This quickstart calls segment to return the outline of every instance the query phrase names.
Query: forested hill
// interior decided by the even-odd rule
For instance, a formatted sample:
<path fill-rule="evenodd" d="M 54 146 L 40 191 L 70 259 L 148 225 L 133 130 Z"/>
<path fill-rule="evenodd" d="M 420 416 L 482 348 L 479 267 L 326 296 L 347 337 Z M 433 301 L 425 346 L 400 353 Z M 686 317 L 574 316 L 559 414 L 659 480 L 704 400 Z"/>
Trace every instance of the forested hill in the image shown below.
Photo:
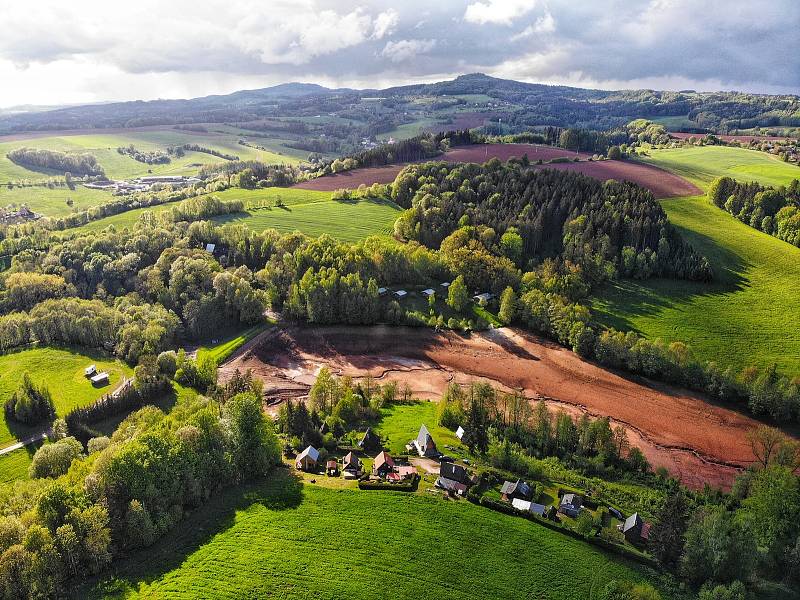
<path fill-rule="evenodd" d="M 774 96 L 729 92 L 707 93 L 642 90 L 606 91 L 529 83 L 494 78 L 481 74 L 469 74 L 438 83 L 411 85 L 375 90 L 330 89 L 314 84 L 293 83 L 229 94 L 182 100 L 139 101 L 64 108 L 52 111 L 11 115 L 0 119 L 0 134 L 34 130 L 71 129 L 200 123 L 245 122 L 274 117 L 308 117 L 323 114 L 368 121 L 377 106 L 384 114 L 419 107 L 412 104 L 413 99 L 422 96 L 441 98 L 440 107 L 456 116 L 458 109 L 475 106 L 475 95 L 485 96 L 480 109 L 501 110 L 505 116 L 503 122 L 517 128 L 547 125 L 607 129 L 622 125 L 634 118 L 647 118 L 676 116 L 687 117 L 699 128 L 715 129 L 800 125 L 800 101 L 797 96 Z"/>

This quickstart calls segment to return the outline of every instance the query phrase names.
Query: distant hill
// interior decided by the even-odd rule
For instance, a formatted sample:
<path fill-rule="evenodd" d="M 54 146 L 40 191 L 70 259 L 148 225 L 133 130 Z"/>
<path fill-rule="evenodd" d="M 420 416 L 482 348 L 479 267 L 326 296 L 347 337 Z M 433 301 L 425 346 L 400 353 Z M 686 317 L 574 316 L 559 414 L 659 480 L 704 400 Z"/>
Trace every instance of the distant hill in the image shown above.
<path fill-rule="evenodd" d="M 606 129 L 617 126 L 633 118 L 687 117 L 698 130 L 722 131 L 760 126 L 800 127 L 800 101 L 797 96 L 772 96 L 730 92 L 708 93 L 637 90 L 608 91 L 520 82 L 475 73 L 436 83 L 406 85 L 377 90 L 333 89 L 310 83 L 288 83 L 260 89 L 238 91 L 230 94 L 178 100 L 135 101 L 68 107 L 50 110 L 0 116 L 0 134 L 28 131 L 206 123 L 250 122 L 278 117 L 305 117 L 327 114 L 364 122 L 374 119 L 385 122 L 411 108 L 409 101 L 418 96 L 440 97 L 442 101 L 437 117 L 446 116 L 447 101 L 459 96 L 483 95 L 503 103 L 503 109 L 510 118 L 504 122 L 519 130 L 532 126 L 550 125 Z M 361 98 L 372 98 L 369 109 L 365 109 Z M 374 109 L 376 97 L 380 99 L 381 114 Z M 462 111 L 467 101 L 462 99 L 459 107 Z"/>

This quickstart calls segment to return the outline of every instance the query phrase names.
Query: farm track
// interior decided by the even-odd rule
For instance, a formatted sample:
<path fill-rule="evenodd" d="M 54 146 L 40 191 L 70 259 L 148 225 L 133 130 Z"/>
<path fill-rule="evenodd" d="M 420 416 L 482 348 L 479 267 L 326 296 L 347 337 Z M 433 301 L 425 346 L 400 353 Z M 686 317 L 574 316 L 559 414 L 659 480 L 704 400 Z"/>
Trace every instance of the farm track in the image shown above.
<path fill-rule="evenodd" d="M 408 384 L 416 396 L 437 400 L 450 382 L 485 381 L 504 391 L 519 391 L 532 401 L 544 400 L 551 408 L 578 416 L 583 413 L 596 417 L 608 416 L 614 425 L 625 427 L 631 444 L 640 448 L 654 467 L 664 466 L 688 486 L 701 489 L 705 483 L 729 488 L 738 471 L 754 460 L 744 434 L 759 423 L 754 419 L 684 389 L 639 378 L 626 377 L 583 360 L 575 354 L 525 332 L 508 328 L 467 336 L 424 329 L 377 327 L 291 327 L 276 330 L 223 367 L 219 376 L 224 381 L 235 369 L 252 371 L 263 382 L 276 410 L 278 400 L 302 397 L 324 365 L 336 374 Z"/>

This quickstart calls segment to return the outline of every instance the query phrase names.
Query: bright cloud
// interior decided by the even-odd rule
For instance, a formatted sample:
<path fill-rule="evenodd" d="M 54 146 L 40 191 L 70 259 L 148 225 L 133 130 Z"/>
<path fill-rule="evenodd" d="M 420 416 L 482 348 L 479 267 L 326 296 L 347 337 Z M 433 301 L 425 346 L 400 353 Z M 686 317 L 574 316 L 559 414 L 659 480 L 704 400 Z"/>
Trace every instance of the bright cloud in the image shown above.
<path fill-rule="evenodd" d="M 536 6 L 535 0 L 488 0 L 485 2 L 476 2 L 468 5 L 464 14 L 464 19 L 468 22 L 478 24 L 492 24 L 511 25 L 515 19 L 532 11 Z"/>
<path fill-rule="evenodd" d="M 388 42 L 381 52 L 381 56 L 388 58 L 392 63 L 400 63 L 431 51 L 436 45 L 436 40 L 430 39 L 411 39 L 409 40 L 402 40 L 395 42 Z"/>

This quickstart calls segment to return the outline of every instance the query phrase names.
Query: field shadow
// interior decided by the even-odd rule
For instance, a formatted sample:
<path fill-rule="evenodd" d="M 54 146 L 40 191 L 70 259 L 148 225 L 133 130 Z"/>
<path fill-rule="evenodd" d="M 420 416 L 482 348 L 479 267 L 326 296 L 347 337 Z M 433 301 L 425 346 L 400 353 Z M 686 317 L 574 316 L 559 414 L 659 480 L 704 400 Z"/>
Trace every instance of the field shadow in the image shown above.
<path fill-rule="evenodd" d="M 140 584 L 151 584 L 166 573 L 177 568 L 191 555 L 218 535 L 234 526 L 237 514 L 258 505 L 272 511 L 290 510 L 298 507 L 303 501 L 302 480 L 299 475 L 280 465 L 267 479 L 226 489 L 214 496 L 204 505 L 185 516 L 183 521 L 151 546 L 116 562 L 115 571 L 104 578 L 91 579 L 75 590 L 72 596 L 84 598 L 101 598 L 126 596 Z"/>

